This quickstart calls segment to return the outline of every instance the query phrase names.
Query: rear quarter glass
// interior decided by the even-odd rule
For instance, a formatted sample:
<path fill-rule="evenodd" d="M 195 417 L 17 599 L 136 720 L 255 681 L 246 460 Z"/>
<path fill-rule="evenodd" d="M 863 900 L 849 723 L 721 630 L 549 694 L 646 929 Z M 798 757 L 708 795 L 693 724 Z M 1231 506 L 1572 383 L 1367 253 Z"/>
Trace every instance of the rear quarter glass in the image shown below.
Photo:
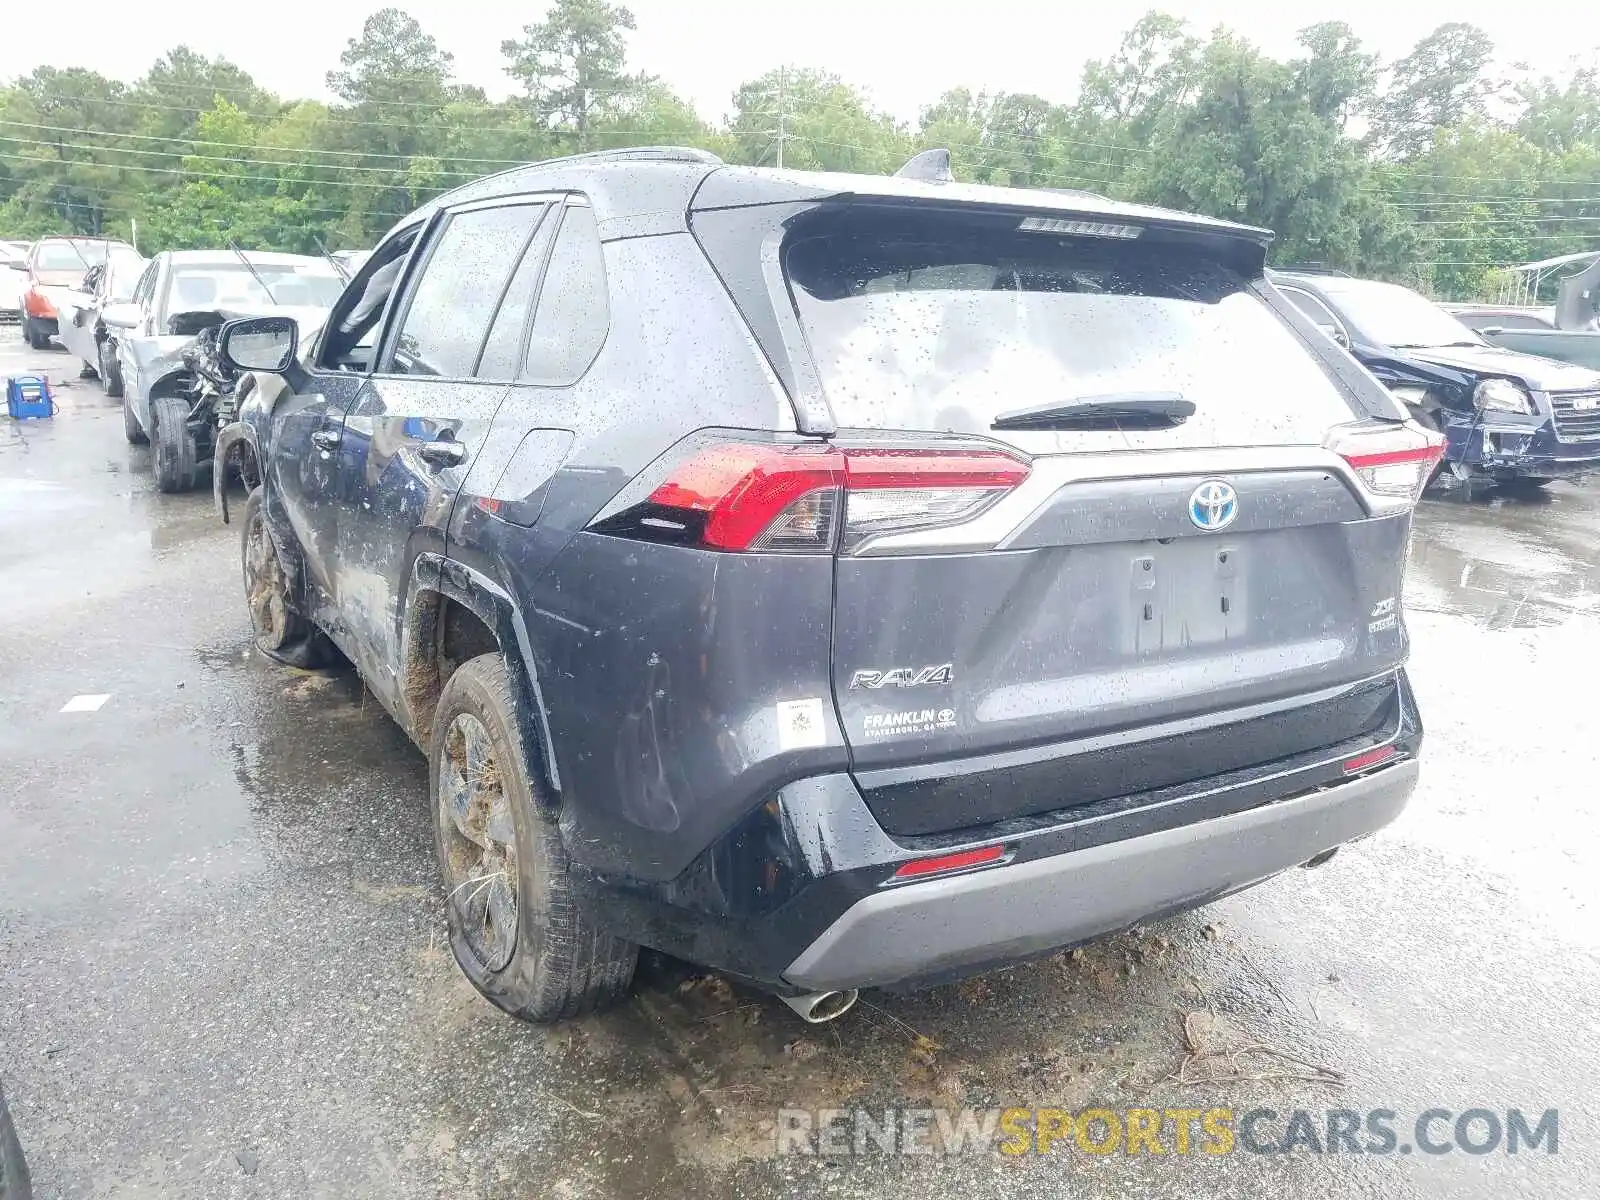
<path fill-rule="evenodd" d="M 877 222 L 809 237 L 803 226 L 785 246 L 785 275 L 827 398 L 840 427 L 950 432 L 1000 438 L 1030 453 L 1285 444 L 1320 444 L 1329 428 L 1360 416 L 1293 331 L 1252 291 L 1251 280 L 1197 248 L 1110 238 L 1064 238 L 942 216 L 906 215 L 892 226 Z M 993 431 L 995 417 L 1014 410 L 1129 393 L 1177 393 L 1195 405 L 1195 414 L 1176 427 L 1156 430 Z"/>

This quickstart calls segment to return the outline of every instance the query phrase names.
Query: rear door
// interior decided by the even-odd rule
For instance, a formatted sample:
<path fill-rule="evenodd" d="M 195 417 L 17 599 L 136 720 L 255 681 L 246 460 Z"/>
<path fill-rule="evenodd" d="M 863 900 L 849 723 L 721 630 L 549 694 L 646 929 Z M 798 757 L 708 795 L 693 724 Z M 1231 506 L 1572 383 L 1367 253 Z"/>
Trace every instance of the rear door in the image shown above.
<path fill-rule="evenodd" d="M 1366 412 L 1332 380 L 1227 249 L 1133 226 L 1094 225 L 1099 236 L 1060 236 L 1061 222 L 859 211 L 811 238 L 803 228 L 786 243 L 784 271 L 850 466 L 834 625 L 834 693 L 859 776 L 886 827 L 901 833 L 931 832 L 1152 788 L 1282 756 L 1359 733 L 1379 719 L 1382 696 L 1347 704 L 1329 691 L 1393 670 L 1406 650 L 1397 617 L 1410 499 L 1401 497 L 1382 521 L 1353 470 L 1330 449 Z M 1282 706 L 1325 701 L 1314 717 L 1270 717 Z"/>
<path fill-rule="evenodd" d="M 511 276 L 550 206 L 543 200 L 517 200 L 453 211 L 434 227 L 387 332 L 376 370 L 343 418 L 337 485 L 339 496 L 338 552 L 334 581 L 342 619 L 348 624 L 370 684 L 395 698 L 403 602 L 415 559 L 424 551 L 443 554 L 452 506 L 506 392 L 509 369 L 480 375 L 478 364 Z"/>

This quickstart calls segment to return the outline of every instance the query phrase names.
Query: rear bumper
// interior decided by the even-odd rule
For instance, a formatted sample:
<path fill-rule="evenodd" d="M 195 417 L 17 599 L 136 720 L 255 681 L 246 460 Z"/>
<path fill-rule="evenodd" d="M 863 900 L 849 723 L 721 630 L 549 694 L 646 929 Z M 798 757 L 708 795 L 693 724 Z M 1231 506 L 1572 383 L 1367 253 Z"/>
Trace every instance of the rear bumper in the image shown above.
<path fill-rule="evenodd" d="M 618 935 L 768 989 L 789 992 L 857 986 L 922 986 L 985 971 L 1221 897 L 1382 827 L 1396 816 L 1414 788 L 1423 730 L 1404 669 L 1348 687 L 1362 692 L 1387 679 L 1391 701 L 1381 726 L 1356 737 L 1284 758 L 1163 787 L 933 835 L 892 834 L 876 819 L 856 779 L 847 773 L 816 774 L 783 785 L 667 882 L 625 878 L 573 862 L 573 879 L 588 906 Z M 1004 850 L 999 864 L 909 881 L 895 875 L 909 861 L 998 846 Z"/>
<path fill-rule="evenodd" d="M 1322 791 L 1235 814 L 1078 851 L 882 891 L 858 901 L 796 957 L 782 974 L 789 984 L 812 991 L 887 985 L 915 978 L 934 977 L 1024 958 L 1121 929 L 1148 917 L 1192 907 L 1252 885 L 1327 850 L 1378 830 L 1396 818 L 1415 788 L 1419 766 L 1415 759 Z"/>

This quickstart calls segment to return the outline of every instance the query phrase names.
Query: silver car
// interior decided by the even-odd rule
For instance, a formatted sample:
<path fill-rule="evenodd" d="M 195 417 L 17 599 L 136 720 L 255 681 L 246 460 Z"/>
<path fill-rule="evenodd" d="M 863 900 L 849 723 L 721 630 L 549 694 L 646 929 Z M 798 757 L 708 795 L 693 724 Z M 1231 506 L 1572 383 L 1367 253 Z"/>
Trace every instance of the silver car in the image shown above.
<path fill-rule="evenodd" d="M 57 340 L 84 363 L 83 376 L 97 375 L 102 381 L 108 395 L 114 398 L 121 396 L 123 383 L 116 359 L 116 339 L 101 320 L 102 311 L 111 304 L 128 301 L 148 261 L 130 246 L 112 247 L 105 261 L 91 266 L 79 284 L 64 295 L 58 310 Z"/>
<path fill-rule="evenodd" d="M 127 302 L 108 305 L 100 318 L 116 340 L 115 370 L 121 373 L 126 438 L 133 444 L 154 443 L 157 484 L 164 491 L 182 491 L 193 485 L 196 468 L 210 457 L 215 432 L 210 411 L 203 411 L 195 392 L 198 379 L 192 352 L 200 335 L 213 332 L 228 320 L 255 315 L 284 315 L 293 318 L 303 331 L 319 326 L 344 284 L 333 264 L 323 258 L 280 253 L 225 251 L 167 251 L 156 255 L 141 274 Z"/>

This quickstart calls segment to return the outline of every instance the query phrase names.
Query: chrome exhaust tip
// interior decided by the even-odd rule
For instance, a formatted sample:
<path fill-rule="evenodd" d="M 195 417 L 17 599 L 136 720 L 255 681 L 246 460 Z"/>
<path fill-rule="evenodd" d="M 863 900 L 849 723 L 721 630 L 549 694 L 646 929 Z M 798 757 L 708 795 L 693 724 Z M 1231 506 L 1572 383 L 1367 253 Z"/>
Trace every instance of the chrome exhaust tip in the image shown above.
<path fill-rule="evenodd" d="M 809 1024 L 821 1024 L 834 1020 L 848 1012 L 858 1001 L 858 989 L 809 993 L 796 996 L 783 996 L 779 998 Z"/>

